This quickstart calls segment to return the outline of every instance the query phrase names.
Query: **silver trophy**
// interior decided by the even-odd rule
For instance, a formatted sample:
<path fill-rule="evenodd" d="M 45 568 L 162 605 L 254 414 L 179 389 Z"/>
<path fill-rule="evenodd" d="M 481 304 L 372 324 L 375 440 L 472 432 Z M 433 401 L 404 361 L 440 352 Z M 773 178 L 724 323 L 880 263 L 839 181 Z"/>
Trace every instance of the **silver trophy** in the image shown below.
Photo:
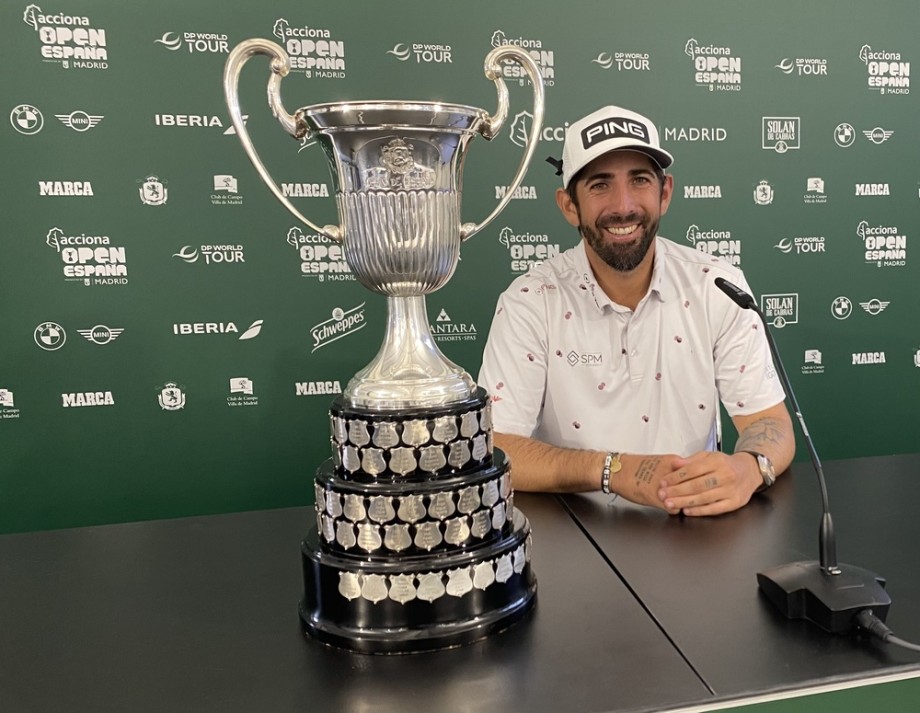
<path fill-rule="evenodd" d="M 485 76 L 495 83 L 499 105 L 494 116 L 476 107 L 435 102 L 383 101 L 327 103 L 300 108 L 292 115 L 285 110 L 280 95 L 280 82 L 290 71 L 290 58 L 278 44 L 264 39 L 249 39 L 236 46 L 227 59 L 223 83 L 230 116 L 245 151 L 264 182 L 287 209 L 312 230 L 343 244 L 347 263 L 363 286 L 387 297 L 388 315 L 384 341 L 376 357 L 350 380 L 343 394 L 350 405 L 377 411 L 446 405 L 469 399 L 476 385 L 468 373 L 442 355 L 431 336 L 424 296 L 444 286 L 456 269 L 461 243 L 483 229 L 503 210 L 522 180 L 536 148 L 544 114 L 544 87 L 537 65 L 527 52 L 511 45 L 494 48 L 485 58 Z M 244 64 L 257 53 L 272 58 L 267 103 L 284 130 L 297 139 L 316 139 L 330 162 L 340 224 L 319 227 L 299 212 L 277 186 L 254 148 L 243 120 L 238 94 L 239 77 Z M 523 157 L 507 192 L 483 222 L 462 224 L 460 215 L 462 169 L 468 143 L 478 134 L 491 141 L 508 118 L 508 92 L 500 70 L 502 61 L 516 61 L 526 70 L 533 88 L 533 119 Z"/>

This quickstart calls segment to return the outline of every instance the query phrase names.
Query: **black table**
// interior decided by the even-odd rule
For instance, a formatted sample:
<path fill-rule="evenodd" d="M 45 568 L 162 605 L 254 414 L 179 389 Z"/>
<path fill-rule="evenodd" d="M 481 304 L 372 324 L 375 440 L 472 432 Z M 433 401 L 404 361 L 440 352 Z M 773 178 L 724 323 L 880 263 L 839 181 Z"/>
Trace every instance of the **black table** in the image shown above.
<path fill-rule="evenodd" d="M 486 641 L 447 651 L 389 657 L 354 654 L 328 648 L 302 635 L 296 610 L 302 592 L 299 541 L 313 518 L 312 509 L 300 508 L 26 534 L 0 537 L 0 711 L 12 713 L 143 711 L 279 713 L 289 711 L 503 711 L 596 711 L 661 708 L 708 699 L 712 695 L 553 496 L 517 494 L 517 504 L 531 520 L 534 532 L 533 562 L 539 583 L 537 607 L 526 621 Z"/>
<path fill-rule="evenodd" d="M 754 498 L 744 509 L 721 517 L 698 519 L 673 516 L 601 495 L 567 495 L 561 498 L 594 543 L 715 694 L 727 698 L 845 681 L 895 675 L 920 676 L 920 654 L 852 636 L 828 635 L 808 622 L 785 620 L 758 591 L 755 573 L 778 564 L 818 558 L 818 531 L 821 509 L 818 485 L 810 464 L 802 463 L 780 478 L 771 490 Z M 920 541 L 920 519 L 913 510 L 920 499 L 920 455 L 834 461 L 824 464 L 837 536 L 839 562 L 866 568 L 887 578 L 892 604 L 887 622 L 897 636 L 920 643 L 920 574 L 916 544 Z"/>

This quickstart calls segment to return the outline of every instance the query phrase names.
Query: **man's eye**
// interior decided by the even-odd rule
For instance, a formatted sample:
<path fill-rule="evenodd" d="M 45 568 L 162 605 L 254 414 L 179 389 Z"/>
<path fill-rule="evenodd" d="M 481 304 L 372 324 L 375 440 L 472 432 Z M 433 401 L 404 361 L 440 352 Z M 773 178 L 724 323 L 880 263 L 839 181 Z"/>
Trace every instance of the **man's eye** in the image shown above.
<path fill-rule="evenodd" d="M 606 188 L 608 183 L 604 182 L 596 182 L 590 186 L 590 190 L 602 190 Z"/>

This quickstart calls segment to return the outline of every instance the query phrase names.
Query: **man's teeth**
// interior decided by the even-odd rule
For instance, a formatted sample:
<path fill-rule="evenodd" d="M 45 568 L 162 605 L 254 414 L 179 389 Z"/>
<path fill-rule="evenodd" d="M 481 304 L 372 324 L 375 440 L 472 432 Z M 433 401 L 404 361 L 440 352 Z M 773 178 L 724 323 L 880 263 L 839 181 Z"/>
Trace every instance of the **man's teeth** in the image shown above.
<path fill-rule="evenodd" d="M 609 226 L 605 229 L 609 232 L 614 235 L 621 236 L 627 235 L 633 232 L 638 228 L 638 224 L 635 224 L 627 226 L 619 227 L 613 226 Z"/>

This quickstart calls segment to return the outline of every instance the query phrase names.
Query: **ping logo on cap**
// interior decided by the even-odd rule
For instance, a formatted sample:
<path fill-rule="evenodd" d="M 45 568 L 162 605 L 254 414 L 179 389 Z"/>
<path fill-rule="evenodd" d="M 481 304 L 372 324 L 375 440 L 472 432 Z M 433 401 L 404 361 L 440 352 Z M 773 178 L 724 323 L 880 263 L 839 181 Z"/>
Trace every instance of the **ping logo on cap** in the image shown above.
<path fill-rule="evenodd" d="M 581 133 L 583 148 L 587 149 L 603 141 L 620 138 L 639 139 L 646 143 L 650 143 L 648 129 L 643 123 L 627 118 L 607 118 L 594 123 L 583 129 Z"/>

